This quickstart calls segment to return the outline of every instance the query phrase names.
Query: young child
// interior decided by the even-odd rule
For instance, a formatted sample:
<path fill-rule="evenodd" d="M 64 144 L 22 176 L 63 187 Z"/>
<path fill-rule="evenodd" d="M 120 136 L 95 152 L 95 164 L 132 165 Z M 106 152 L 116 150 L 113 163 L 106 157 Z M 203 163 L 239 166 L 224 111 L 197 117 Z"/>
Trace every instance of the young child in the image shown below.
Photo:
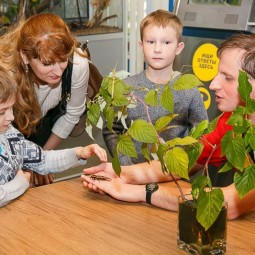
<path fill-rule="evenodd" d="M 165 10 L 158 10 L 151 13 L 143 19 L 140 25 L 140 31 L 141 41 L 139 44 L 143 52 L 147 66 L 147 70 L 125 79 L 125 83 L 131 86 L 138 86 L 145 87 L 149 90 L 155 89 L 155 85 L 164 85 L 170 81 L 169 86 L 181 77 L 181 73 L 173 70 L 173 63 L 176 55 L 180 54 L 184 48 L 184 44 L 181 40 L 182 30 L 182 24 L 177 16 Z M 198 89 L 192 89 L 180 91 L 173 91 L 174 103 L 174 113 L 179 115 L 170 124 L 176 126 L 160 134 L 165 141 L 176 137 L 183 137 L 187 135 L 191 128 L 207 118 L 207 113 L 201 96 Z M 104 127 L 103 131 L 103 135 L 107 148 L 112 156 L 117 143 L 117 135 L 121 134 L 125 131 L 121 121 L 115 121 L 113 127 L 113 132 Z M 148 120 L 144 106 L 139 102 L 137 107 L 128 110 L 126 122 L 128 128 L 133 120 L 142 119 Z M 140 151 L 141 145 L 137 141 L 135 144 L 138 155 L 138 159 L 127 157 L 123 155 L 119 156 L 121 165 L 129 165 L 146 161 Z M 159 117 L 170 114 L 161 107 L 149 107 L 149 113 L 153 124 Z M 134 94 L 143 100 L 148 91 L 140 90 Z"/>
<path fill-rule="evenodd" d="M 102 162 L 107 161 L 107 155 L 105 150 L 96 144 L 92 144 L 85 147 L 78 147 L 70 149 L 45 151 L 38 145 L 25 139 L 21 133 L 10 124 L 14 120 L 13 111 L 13 106 L 16 98 L 16 81 L 2 68 L 0 68 L 0 207 L 23 194 L 29 187 L 30 177 L 30 173 L 25 171 L 27 168 L 41 174 L 47 174 L 50 172 L 60 172 L 80 164 L 84 164 L 86 159 L 96 154 Z"/>

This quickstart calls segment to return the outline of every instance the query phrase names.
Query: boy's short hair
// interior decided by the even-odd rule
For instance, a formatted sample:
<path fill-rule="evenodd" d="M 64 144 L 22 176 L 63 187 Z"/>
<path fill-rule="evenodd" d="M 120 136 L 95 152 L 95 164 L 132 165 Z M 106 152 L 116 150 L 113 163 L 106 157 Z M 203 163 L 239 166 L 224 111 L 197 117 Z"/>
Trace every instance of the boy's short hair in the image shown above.
<path fill-rule="evenodd" d="M 143 40 L 143 35 L 144 29 L 150 25 L 154 25 L 160 27 L 161 25 L 164 29 L 167 26 L 171 26 L 176 32 L 178 42 L 181 42 L 181 40 L 183 28 L 182 24 L 179 18 L 174 14 L 170 12 L 165 10 L 159 9 L 159 10 L 152 12 L 143 19 L 140 24 L 140 37 L 142 42 Z"/>
<path fill-rule="evenodd" d="M 0 103 L 6 103 L 10 97 L 14 96 L 15 98 L 16 96 L 16 94 L 17 88 L 15 79 L 9 74 L 8 73 L 4 68 L 0 66 Z"/>

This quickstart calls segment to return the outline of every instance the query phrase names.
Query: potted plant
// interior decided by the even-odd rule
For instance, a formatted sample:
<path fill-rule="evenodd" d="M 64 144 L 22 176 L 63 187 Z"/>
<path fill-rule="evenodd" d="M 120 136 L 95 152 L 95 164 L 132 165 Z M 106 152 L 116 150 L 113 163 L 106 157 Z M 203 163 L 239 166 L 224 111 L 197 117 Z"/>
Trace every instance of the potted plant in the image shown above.
<path fill-rule="evenodd" d="M 192 191 L 189 199 L 186 198 L 174 177 L 175 176 L 189 180 L 189 171 L 197 160 L 203 148 L 202 143 L 198 141 L 202 135 L 213 128 L 215 121 L 209 124 L 206 120 L 192 130 L 189 135 L 183 138 L 177 138 L 167 141 L 160 139 L 161 132 L 171 127 L 171 121 L 176 115 L 172 114 L 174 105 L 172 94 L 172 90 L 178 90 L 187 89 L 202 85 L 200 81 L 193 74 L 185 74 L 170 87 L 167 83 L 163 88 L 155 85 L 155 89 L 148 92 L 143 102 L 145 109 L 149 105 L 155 107 L 160 104 L 168 111 L 169 115 L 159 118 L 155 123 L 151 123 L 149 115 L 147 121 L 141 119 L 135 120 L 125 133 L 119 136 L 112 163 L 115 171 L 119 175 L 121 170 L 118 158 L 119 153 L 133 157 L 137 156 L 133 140 L 137 140 L 142 143 L 142 151 L 147 161 L 151 160 L 150 155 L 156 155 L 162 166 L 162 171 L 172 176 L 180 191 L 179 224 L 179 230 L 178 243 L 179 247 L 193 254 L 225 254 L 225 249 L 227 211 L 222 190 L 212 188 L 212 186 L 206 163 L 203 173 L 192 181 Z M 234 180 L 238 193 L 242 197 L 250 190 L 255 187 L 254 178 L 249 178 L 253 173 L 254 164 L 249 157 L 249 152 L 255 149 L 254 140 L 255 128 L 247 118 L 248 115 L 255 111 L 255 101 L 250 98 L 251 88 L 246 73 L 240 71 L 239 80 L 239 92 L 245 105 L 237 108 L 229 120 L 229 124 L 234 126 L 232 131 L 227 132 L 222 141 L 222 153 L 227 157 L 227 163 L 222 167 L 221 172 L 228 171 L 234 167 L 236 171 Z M 102 124 L 101 115 L 103 113 L 108 129 L 112 129 L 114 118 L 125 119 L 128 107 L 135 107 L 137 100 L 142 100 L 136 97 L 129 87 L 113 73 L 112 77 L 104 77 L 99 93 L 92 101 L 88 102 L 87 123 L 87 132 L 91 133 L 92 125 Z M 193 214 L 195 219 L 190 219 Z M 144 89 L 140 87 L 136 89 Z"/>

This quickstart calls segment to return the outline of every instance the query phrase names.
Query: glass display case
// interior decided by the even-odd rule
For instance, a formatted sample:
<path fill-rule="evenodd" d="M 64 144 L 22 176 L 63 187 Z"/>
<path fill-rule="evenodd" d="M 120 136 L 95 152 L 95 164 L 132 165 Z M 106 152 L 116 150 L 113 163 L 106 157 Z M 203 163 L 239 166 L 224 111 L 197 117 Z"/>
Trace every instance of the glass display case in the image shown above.
<path fill-rule="evenodd" d="M 195 27 L 217 29 L 233 30 L 244 31 L 248 31 L 253 32 L 254 28 L 253 24 L 255 20 L 255 0 L 176 0 L 176 8 L 175 12 L 179 17 L 182 21 L 184 26 L 189 27 Z"/>
<path fill-rule="evenodd" d="M 62 0 L 62 3 L 61 3 L 56 6 L 55 7 L 55 12 L 60 15 L 63 19 L 70 22 L 71 21 L 79 20 L 80 21 L 84 22 L 88 20 L 89 18 L 89 1 L 87 0 L 80 1 L 68 0 Z"/>
<path fill-rule="evenodd" d="M 61 16 L 69 25 L 72 31 L 77 35 L 97 34 L 108 33 L 121 32 L 123 25 L 122 4 L 122 0 L 91 0 L 93 1 L 85 0 L 62 0 L 55 8 L 54 12 Z"/>
<path fill-rule="evenodd" d="M 0 28 L 5 27 L 18 21 L 22 16 L 26 18 L 37 13 L 48 12 L 55 13 L 64 19 L 72 31 L 76 35 L 99 34 L 121 32 L 123 28 L 123 1 L 121 0 L 70 0 L 32 0 L 28 1 L 22 0 L 2 0 L 0 3 Z"/>
<path fill-rule="evenodd" d="M 234 6 L 240 6 L 242 1 L 243 0 L 190 0 L 189 3 L 192 4 L 210 4 L 208 5 L 216 4 Z"/>

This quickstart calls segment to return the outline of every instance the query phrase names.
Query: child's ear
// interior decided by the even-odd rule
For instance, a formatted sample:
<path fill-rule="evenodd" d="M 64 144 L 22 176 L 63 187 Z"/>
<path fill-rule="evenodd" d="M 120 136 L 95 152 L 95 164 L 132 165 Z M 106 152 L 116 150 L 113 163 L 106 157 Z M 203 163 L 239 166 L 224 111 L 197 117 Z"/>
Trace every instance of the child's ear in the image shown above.
<path fill-rule="evenodd" d="M 139 46 L 142 50 L 143 48 L 143 44 L 140 40 L 139 45 Z"/>
<path fill-rule="evenodd" d="M 176 50 L 176 55 L 179 55 L 181 53 L 185 46 L 185 43 L 184 42 L 180 42 L 180 44 L 179 42 Z"/>

